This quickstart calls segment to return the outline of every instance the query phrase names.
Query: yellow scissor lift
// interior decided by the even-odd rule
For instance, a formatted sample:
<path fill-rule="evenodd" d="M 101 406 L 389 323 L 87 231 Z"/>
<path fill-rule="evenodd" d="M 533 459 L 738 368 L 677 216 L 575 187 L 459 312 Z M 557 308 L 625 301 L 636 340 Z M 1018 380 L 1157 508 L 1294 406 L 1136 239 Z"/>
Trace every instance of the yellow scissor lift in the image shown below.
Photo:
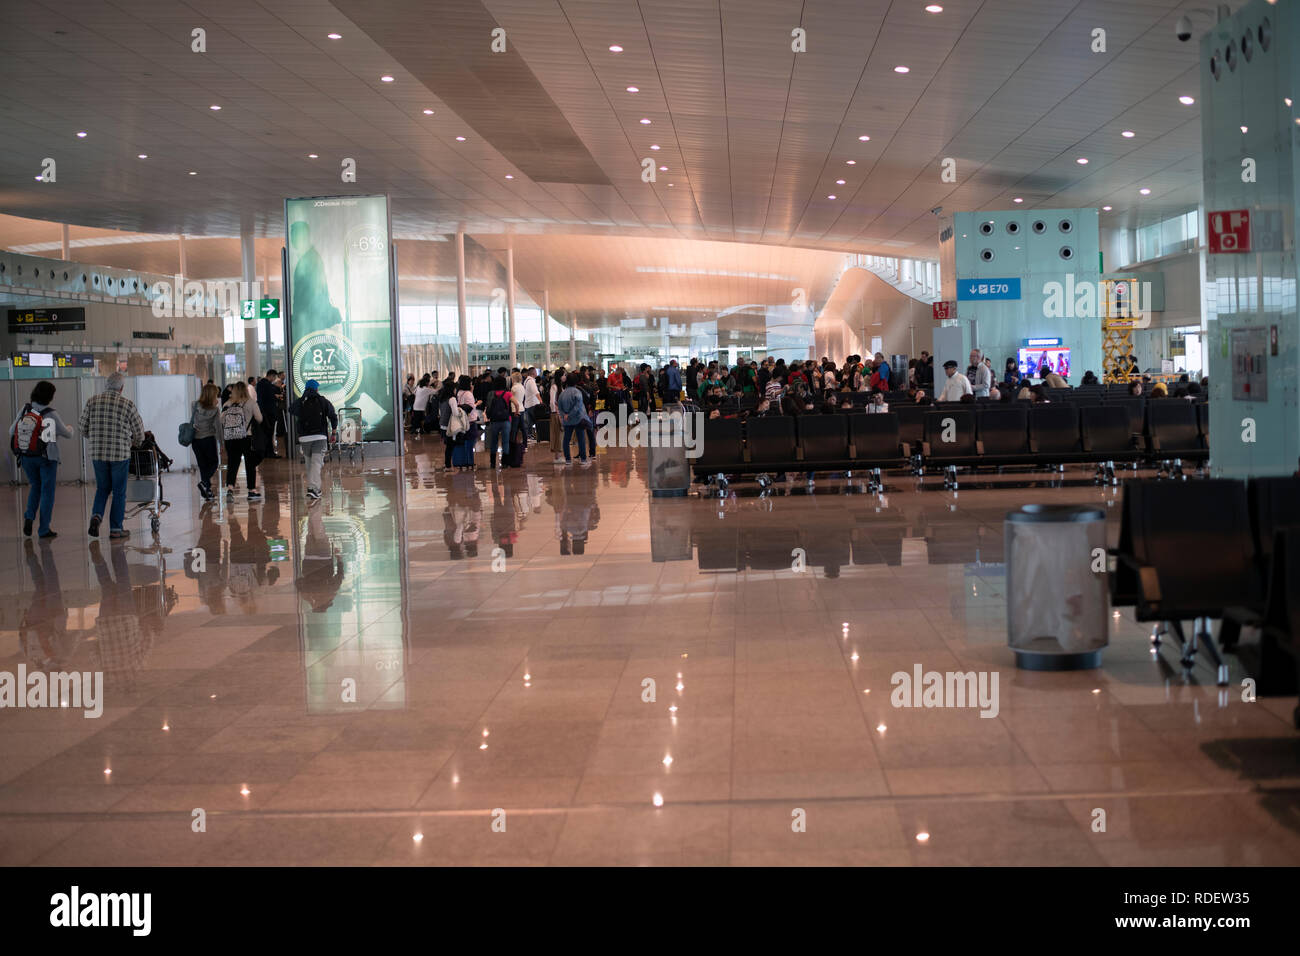
<path fill-rule="evenodd" d="M 1132 316 L 1130 305 L 1131 281 L 1122 279 L 1104 279 L 1100 281 L 1104 291 L 1102 321 L 1103 333 L 1103 382 L 1127 384 L 1130 380 L 1130 366 L 1126 358 L 1133 350 L 1131 335 L 1135 320 Z"/>

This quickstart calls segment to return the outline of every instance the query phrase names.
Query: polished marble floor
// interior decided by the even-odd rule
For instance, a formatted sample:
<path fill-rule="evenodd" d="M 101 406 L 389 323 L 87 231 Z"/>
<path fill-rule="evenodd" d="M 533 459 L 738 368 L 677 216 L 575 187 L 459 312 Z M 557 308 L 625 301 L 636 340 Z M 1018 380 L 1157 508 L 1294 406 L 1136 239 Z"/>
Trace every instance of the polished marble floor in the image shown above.
<path fill-rule="evenodd" d="M 1290 698 L 1240 699 L 1241 666 L 1232 656 L 1234 690 L 1220 693 L 1205 662 L 1185 679 L 1171 650 L 1152 656 L 1145 626 L 1115 614 L 1102 670 L 1053 673 L 1018 671 L 1007 648 L 1002 515 L 1023 503 L 1092 503 L 1108 509 L 1110 542 L 1117 538 L 1119 496 L 1070 471 L 1056 488 L 1041 473 L 965 484 L 956 494 L 898 476 L 879 497 L 830 479 L 779 484 L 764 498 L 742 484 L 729 499 L 651 499 L 642 458 L 612 450 L 589 468 L 555 469 L 545 448 L 530 450 L 524 471 L 447 473 L 437 440 L 422 440 L 403 458 L 327 465 L 324 500 L 309 505 L 297 468 L 268 462 L 264 502 L 237 500 L 203 508 L 187 474 L 165 479 L 169 508 L 156 543 L 138 518 L 130 541 L 86 545 L 89 488 L 59 487 L 53 543 L 22 540 L 19 490 L 0 490 L 9 519 L 0 533 L 0 670 L 103 671 L 104 713 L 94 720 L 71 708 L 0 709 L 0 863 L 48 865 L 169 864 L 1236 865 L 1300 863 L 1300 752 Z M 891 674 L 924 670 L 998 672 L 1001 706 L 991 720 L 974 709 L 893 708 Z"/>

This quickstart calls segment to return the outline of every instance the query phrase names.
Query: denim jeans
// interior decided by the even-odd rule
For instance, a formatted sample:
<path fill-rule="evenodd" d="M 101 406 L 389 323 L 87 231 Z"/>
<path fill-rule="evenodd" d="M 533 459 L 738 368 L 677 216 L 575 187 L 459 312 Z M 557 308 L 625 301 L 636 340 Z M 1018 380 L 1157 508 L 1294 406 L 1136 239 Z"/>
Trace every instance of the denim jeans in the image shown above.
<path fill-rule="evenodd" d="M 111 492 L 112 504 L 109 519 L 110 531 L 122 530 L 126 503 L 126 488 L 128 473 L 128 460 L 108 461 L 95 459 L 92 462 L 96 484 L 96 491 L 91 514 L 102 517 Z"/>
<path fill-rule="evenodd" d="M 580 460 L 584 462 L 587 458 L 587 428 L 585 423 L 580 423 L 575 425 L 565 424 L 563 440 L 564 445 L 565 461 L 571 461 L 570 441 L 576 432 Z M 594 446 L 592 452 L 594 453 Z"/>
<path fill-rule="evenodd" d="M 43 535 L 49 532 L 56 487 L 58 462 L 39 457 L 24 455 L 21 460 L 23 469 L 28 479 L 30 486 L 24 518 L 29 521 L 36 519 L 38 505 L 40 518 L 38 533 Z"/>
<path fill-rule="evenodd" d="M 496 446 L 498 438 L 500 438 L 501 448 L 501 462 L 504 467 L 510 444 L 511 422 L 507 421 L 491 422 L 487 425 L 486 438 L 486 445 L 489 456 L 489 468 L 496 462 Z"/>

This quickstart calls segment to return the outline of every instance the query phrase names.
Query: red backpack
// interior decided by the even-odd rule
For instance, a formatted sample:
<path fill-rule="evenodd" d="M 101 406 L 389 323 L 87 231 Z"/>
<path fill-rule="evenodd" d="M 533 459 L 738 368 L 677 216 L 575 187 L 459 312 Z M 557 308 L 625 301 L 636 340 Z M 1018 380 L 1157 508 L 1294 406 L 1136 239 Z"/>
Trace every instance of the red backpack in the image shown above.
<path fill-rule="evenodd" d="M 17 456 L 45 457 L 46 443 L 43 439 L 45 424 L 42 414 L 34 410 L 29 402 L 24 408 L 15 426 L 10 447 Z"/>

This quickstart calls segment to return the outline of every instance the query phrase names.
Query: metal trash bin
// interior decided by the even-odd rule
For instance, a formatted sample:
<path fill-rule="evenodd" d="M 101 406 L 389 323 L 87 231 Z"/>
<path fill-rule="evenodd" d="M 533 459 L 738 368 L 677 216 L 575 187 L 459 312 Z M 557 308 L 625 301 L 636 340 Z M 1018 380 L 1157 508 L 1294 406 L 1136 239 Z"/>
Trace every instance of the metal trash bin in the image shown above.
<path fill-rule="evenodd" d="M 655 412 L 650 415 L 650 424 L 647 433 L 656 436 L 647 448 L 648 460 L 649 486 L 653 497 L 686 496 L 690 485 L 690 469 L 687 461 L 682 413 L 679 406 L 674 406 L 674 412 Z"/>
<path fill-rule="evenodd" d="M 1106 514 L 1099 508 L 1064 505 L 1027 505 L 1006 515 L 1004 526 L 1008 642 L 1019 668 L 1034 670 L 1069 670 L 1101 667 L 1102 650 L 1108 645 L 1109 596 L 1105 572 Z M 1093 571 L 1100 559 L 1102 572 Z"/>

